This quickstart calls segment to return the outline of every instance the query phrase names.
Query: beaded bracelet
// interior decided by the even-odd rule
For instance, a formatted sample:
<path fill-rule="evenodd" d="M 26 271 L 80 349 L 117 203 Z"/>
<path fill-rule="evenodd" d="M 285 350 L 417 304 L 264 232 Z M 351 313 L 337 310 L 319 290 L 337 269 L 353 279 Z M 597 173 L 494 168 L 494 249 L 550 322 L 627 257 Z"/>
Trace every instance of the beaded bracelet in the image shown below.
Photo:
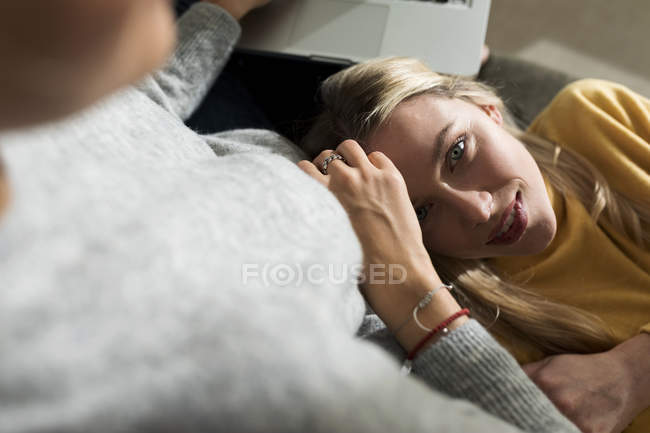
<path fill-rule="evenodd" d="M 453 288 L 453 286 L 446 284 L 442 284 L 442 285 L 428 292 L 416 306 L 413 310 L 412 316 L 415 320 L 419 327 L 423 329 L 427 332 L 431 330 L 427 328 L 424 328 L 418 320 L 416 316 L 418 310 L 426 307 L 431 301 L 433 297 L 440 289 L 445 288 L 451 291 Z M 409 317 L 392 333 L 395 335 L 412 319 Z"/>
<path fill-rule="evenodd" d="M 442 331 L 443 335 L 449 333 L 448 326 L 459 317 L 470 314 L 469 309 L 465 308 L 452 315 L 437 326 L 429 331 L 426 336 L 422 338 L 418 344 L 410 351 L 401 369 L 401 374 L 404 376 L 409 374 L 412 367 L 413 361 L 418 353 L 427 342 L 431 340 L 437 333 Z"/>

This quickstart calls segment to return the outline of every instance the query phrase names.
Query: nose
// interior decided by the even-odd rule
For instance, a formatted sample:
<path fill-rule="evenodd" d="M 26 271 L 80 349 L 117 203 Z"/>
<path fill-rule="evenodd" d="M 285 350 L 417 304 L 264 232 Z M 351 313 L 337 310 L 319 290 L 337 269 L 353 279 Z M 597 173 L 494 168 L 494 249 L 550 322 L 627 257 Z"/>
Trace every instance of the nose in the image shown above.
<path fill-rule="evenodd" d="M 487 191 L 461 190 L 450 189 L 448 192 L 448 199 L 452 207 L 458 211 L 460 218 L 470 223 L 473 227 L 479 224 L 489 221 L 492 214 L 494 203 L 491 193 Z"/>

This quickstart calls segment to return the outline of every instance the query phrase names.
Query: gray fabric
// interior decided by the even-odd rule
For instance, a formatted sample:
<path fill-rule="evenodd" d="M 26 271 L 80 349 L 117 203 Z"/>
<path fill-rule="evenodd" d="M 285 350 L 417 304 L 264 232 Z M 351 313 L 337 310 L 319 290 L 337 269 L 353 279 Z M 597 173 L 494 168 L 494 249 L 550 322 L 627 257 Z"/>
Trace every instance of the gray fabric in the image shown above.
<path fill-rule="evenodd" d="M 302 152 L 277 134 L 263 131 L 237 131 L 202 137 L 183 126 L 223 66 L 239 33 L 239 26 L 220 8 L 205 3 L 194 6 L 180 21 L 180 44 L 169 65 L 133 89 L 126 89 L 65 122 L 0 137 L 15 199 L 0 225 L 0 432 L 203 432 L 207 431 L 350 432 L 402 431 L 423 432 L 518 432 L 496 416 L 534 432 L 577 432 L 476 321 L 472 321 L 424 352 L 415 365 L 416 377 L 401 377 L 393 356 L 402 354 L 376 315 L 364 316 L 365 305 L 353 279 L 292 279 L 288 285 L 270 278 L 243 278 L 243 265 L 287 264 L 302 272 L 315 265 L 351 267 L 361 264 L 361 248 L 343 209 L 333 195 L 295 166 Z M 482 408 L 449 396 L 469 398 Z"/>

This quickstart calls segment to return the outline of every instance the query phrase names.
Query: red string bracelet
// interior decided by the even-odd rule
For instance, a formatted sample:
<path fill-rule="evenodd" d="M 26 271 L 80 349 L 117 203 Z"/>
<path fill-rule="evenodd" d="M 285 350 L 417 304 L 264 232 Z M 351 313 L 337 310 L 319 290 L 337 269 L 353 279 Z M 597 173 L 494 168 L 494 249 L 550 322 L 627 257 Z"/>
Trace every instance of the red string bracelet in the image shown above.
<path fill-rule="evenodd" d="M 419 343 L 410 351 L 402 367 L 401 371 L 402 375 L 406 375 L 410 373 L 412 365 L 414 359 L 425 344 L 433 338 L 438 332 L 442 331 L 446 334 L 448 331 L 447 327 L 455 320 L 460 317 L 465 315 L 469 315 L 470 313 L 469 309 L 465 308 L 460 310 L 452 315 L 430 331 L 429 331 L 427 335 L 421 339 Z"/>

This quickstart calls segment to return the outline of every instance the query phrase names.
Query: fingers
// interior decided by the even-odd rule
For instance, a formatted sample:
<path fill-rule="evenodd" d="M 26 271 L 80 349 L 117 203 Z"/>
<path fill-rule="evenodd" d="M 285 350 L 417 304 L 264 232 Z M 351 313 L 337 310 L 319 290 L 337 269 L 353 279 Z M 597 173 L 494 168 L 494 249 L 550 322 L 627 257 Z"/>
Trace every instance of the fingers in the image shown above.
<path fill-rule="evenodd" d="M 526 373 L 526 375 L 530 377 L 532 375 L 540 368 L 540 362 L 538 361 L 539 362 L 535 362 L 527 364 L 521 366 L 522 370 Z"/>
<path fill-rule="evenodd" d="M 387 169 L 392 168 L 396 169 L 392 161 L 382 152 L 374 151 L 367 155 L 368 160 L 376 167 L 379 169 Z"/>
<path fill-rule="evenodd" d="M 297 164 L 300 169 L 301 169 L 307 174 L 318 181 L 322 184 L 327 187 L 329 182 L 328 177 L 321 173 L 319 169 L 311 162 L 307 160 L 300 160 Z"/>
<path fill-rule="evenodd" d="M 324 160 L 333 153 L 341 155 L 346 161 L 336 160 L 331 160 L 328 164 L 328 175 L 330 172 L 330 166 L 336 170 L 344 170 L 346 165 L 352 167 L 364 170 L 376 167 L 369 161 L 369 160 L 365 152 L 356 140 L 347 139 L 340 143 L 337 147 L 335 151 L 329 150 L 325 150 L 318 155 L 314 160 L 314 164 L 321 170 Z"/>
<path fill-rule="evenodd" d="M 348 139 L 340 143 L 337 148 L 335 152 L 343 156 L 351 167 L 361 168 L 365 168 L 369 162 L 364 150 L 362 148 L 356 141 Z"/>
<path fill-rule="evenodd" d="M 331 174 L 340 169 L 347 167 L 348 169 L 350 168 L 344 160 L 338 159 L 330 159 L 327 164 L 326 171 L 327 174 Z M 333 154 L 339 152 L 335 152 L 332 150 L 328 149 L 323 151 L 314 159 L 313 163 L 318 170 L 322 172 L 325 160 Z M 344 158 L 346 156 L 340 155 Z"/>
<path fill-rule="evenodd" d="M 318 170 L 322 170 L 323 164 L 326 159 L 334 153 L 341 155 L 346 161 L 338 159 L 329 160 L 327 170 L 328 174 L 351 167 L 363 170 L 367 170 L 371 168 L 397 170 L 393 163 L 383 152 L 375 151 L 367 155 L 361 146 L 355 140 L 345 140 L 337 147 L 335 151 L 328 149 L 321 152 L 313 161 Z"/>
<path fill-rule="evenodd" d="M 526 364 L 521 367 L 528 377 L 532 379 L 536 374 L 540 370 L 546 366 L 550 361 L 552 356 L 536 362 Z"/>

